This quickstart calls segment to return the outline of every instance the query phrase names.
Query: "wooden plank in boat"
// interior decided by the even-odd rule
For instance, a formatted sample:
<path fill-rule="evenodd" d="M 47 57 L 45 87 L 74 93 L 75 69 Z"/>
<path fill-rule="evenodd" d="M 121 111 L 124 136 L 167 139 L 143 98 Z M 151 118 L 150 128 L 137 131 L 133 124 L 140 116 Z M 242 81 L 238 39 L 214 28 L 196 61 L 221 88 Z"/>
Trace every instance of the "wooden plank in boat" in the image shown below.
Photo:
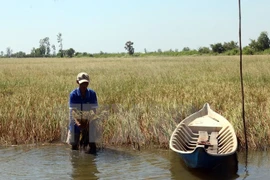
<path fill-rule="evenodd" d="M 207 145 L 209 143 L 208 141 L 209 135 L 208 137 L 208 132 L 206 131 L 199 131 L 198 144 L 203 145 Z"/>
<path fill-rule="evenodd" d="M 218 132 L 211 132 L 210 138 L 209 142 L 210 140 L 210 146 L 208 148 L 208 152 L 213 154 L 217 154 L 218 152 L 218 142 L 217 135 L 218 137 Z"/>
<path fill-rule="evenodd" d="M 211 132 L 210 139 L 210 144 L 213 145 L 217 145 L 218 143 L 218 138 L 217 140 L 218 132 Z"/>

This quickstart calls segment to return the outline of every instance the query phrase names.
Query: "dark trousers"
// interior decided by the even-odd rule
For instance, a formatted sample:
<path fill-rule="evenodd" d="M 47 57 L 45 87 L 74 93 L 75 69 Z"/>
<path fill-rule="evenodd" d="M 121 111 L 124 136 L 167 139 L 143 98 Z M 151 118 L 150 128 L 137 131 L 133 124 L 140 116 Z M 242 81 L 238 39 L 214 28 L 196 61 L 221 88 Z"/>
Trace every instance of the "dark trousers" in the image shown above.
<path fill-rule="evenodd" d="M 85 149 L 86 149 L 89 144 L 89 148 L 90 148 L 88 152 L 92 154 L 95 154 L 96 152 L 96 143 L 94 142 L 89 142 L 89 130 L 87 129 L 85 129 L 83 130 L 80 131 L 82 132 L 74 134 L 74 143 L 72 145 L 72 150 L 78 150 L 80 146 L 81 147 Z"/>

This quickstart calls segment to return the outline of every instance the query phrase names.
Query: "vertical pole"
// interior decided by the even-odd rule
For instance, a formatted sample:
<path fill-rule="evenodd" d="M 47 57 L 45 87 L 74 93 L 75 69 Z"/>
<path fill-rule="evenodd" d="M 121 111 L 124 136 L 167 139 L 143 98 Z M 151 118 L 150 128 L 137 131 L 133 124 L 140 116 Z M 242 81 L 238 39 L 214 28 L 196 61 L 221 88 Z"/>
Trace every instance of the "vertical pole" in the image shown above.
<path fill-rule="evenodd" d="M 241 86 L 242 102 L 242 110 L 243 126 L 244 130 L 245 142 L 246 154 L 248 151 L 248 147 L 247 136 L 246 127 L 245 118 L 245 114 L 244 93 L 243 77 L 242 66 L 242 50 L 241 33 L 241 0 L 238 0 L 239 8 L 239 42 L 240 58 L 240 74 Z"/>

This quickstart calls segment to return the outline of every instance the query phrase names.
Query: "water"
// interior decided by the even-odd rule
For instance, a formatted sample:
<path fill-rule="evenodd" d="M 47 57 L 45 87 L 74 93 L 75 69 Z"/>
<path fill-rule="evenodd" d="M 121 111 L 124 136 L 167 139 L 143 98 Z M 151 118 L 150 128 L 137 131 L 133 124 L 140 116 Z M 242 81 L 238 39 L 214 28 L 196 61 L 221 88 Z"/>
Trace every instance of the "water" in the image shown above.
<path fill-rule="evenodd" d="M 249 152 L 247 164 L 243 153 L 238 153 L 238 167 L 237 171 L 231 170 L 230 165 L 226 165 L 227 168 L 222 167 L 222 172 L 208 171 L 201 171 L 188 169 L 175 153 L 169 150 L 149 150 L 137 151 L 129 149 L 109 148 L 99 151 L 97 155 L 86 154 L 81 151 L 71 151 L 68 145 L 51 145 L 49 146 L 21 146 L 0 148 L 0 179 L 6 180 L 11 179 L 87 179 L 172 179 L 194 180 L 205 179 L 244 179 L 248 180 L 255 179 L 259 179 L 264 180 L 269 179 L 270 160 L 268 152 Z"/>

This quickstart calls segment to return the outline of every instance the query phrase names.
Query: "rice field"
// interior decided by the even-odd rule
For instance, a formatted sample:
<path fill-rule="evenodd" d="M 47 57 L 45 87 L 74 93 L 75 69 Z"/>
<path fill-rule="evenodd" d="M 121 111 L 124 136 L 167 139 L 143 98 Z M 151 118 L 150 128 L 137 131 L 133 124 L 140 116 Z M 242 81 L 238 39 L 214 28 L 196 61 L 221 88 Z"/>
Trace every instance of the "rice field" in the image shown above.
<path fill-rule="evenodd" d="M 118 58 L 75 58 L 65 59 L 49 58 L 27 59 L 0 59 L 0 145 L 28 144 L 63 141 L 65 137 L 68 123 L 68 101 L 70 91 L 77 87 L 76 80 L 77 74 L 82 71 L 89 73 L 91 81 L 89 87 L 96 91 L 99 103 L 99 108 L 95 117 L 99 120 L 102 131 L 102 143 L 112 145 L 131 145 L 137 148 L 156 146 L 163 148 L 168 148 L 169 139 L 172 132 L 178 123 L 188 115 L 202 108 L 203 104 L 208 102 L 212 109 L 226 117 L 233 125 L 238 136 L 240 145 L 244 147 L 244 135 L 242 119 L 241 90 L 240 81 L 239 56 L 184 56 L 182 57 L 152 57 Z M 270 56 L 243 56 L 243 72 L 245 96 L 245 112 L 249 147 L 253 149 L 262 149 L 268 147 L 270 143 L 270 109 Z"/>

